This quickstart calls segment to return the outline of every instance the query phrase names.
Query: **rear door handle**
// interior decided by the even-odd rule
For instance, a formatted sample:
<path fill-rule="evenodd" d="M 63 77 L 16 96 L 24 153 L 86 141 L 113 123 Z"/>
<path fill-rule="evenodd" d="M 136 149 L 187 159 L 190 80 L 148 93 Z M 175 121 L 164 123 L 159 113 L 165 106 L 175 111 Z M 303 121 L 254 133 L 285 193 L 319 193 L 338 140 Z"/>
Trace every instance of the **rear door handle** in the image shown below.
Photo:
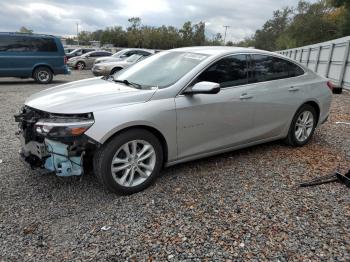
<path fill-rule="evenodd" d="M 289 88 L 288 91 L 292 92 L 299 91 L 299 88 L 295 87 L 294 88 L 293 86 Z"/>
<path fill-rule="evenodd" d="M 245 93 L 241 95 L 240 98 L 241 100 L 245 100 L 253 98 L 253 96 L 246 93 Z"/>

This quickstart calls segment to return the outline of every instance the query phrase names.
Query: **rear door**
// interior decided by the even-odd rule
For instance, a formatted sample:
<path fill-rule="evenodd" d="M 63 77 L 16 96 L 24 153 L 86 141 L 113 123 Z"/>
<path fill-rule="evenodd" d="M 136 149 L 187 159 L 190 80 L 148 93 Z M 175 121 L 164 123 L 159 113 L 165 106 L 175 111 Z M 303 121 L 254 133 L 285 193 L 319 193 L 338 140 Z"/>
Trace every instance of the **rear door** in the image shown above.
<path fill-rule="evenodd" d="M 255 109 L 253 127 L 255 136 L 254 140 L 259 140 L 271 138 L 278 136 L 288 127 L 291 119 L 299 106 L 302 102 L 304 96 L 302 86 L 302 80 L 297 77 L 305 73 L 298 65 L 281 58 L 267 55 L 253 54 L 251 58 L 249 77 L 248 81 L 250 86 L 248 95 L 252 97 L 251 100 Z"/>
<path fill-rule="evenodd" d="M 86 62 L 86 63 L 88 67 L 92 67 L 96 59 L 99 58 L 109 56 L 111 55 L 111 53 L 102 51 L 96 51 L 92 53 L 91 53 L 89 57 Z"/>
<path fill-rule="evenodd" d="M 216 94 L 180 95 L 174 99 L 176 103 L 177 121 L 178 155 L 179 159 L 193 155 L 204 153 L 227 148 L 240 144 L 246 143 L 252 135 L 250 131 L 253 121 L 253 108 L 251 104 L 251 100 L 246 96 L 248 70 L 247 59 L 247 55 L 233 55 L 221 59 L 212 65 L 193 80 L 190 86 L 198 82 L 205 81 L 215 82 L 220 84 L 221 88 L 220 92 Z"/>

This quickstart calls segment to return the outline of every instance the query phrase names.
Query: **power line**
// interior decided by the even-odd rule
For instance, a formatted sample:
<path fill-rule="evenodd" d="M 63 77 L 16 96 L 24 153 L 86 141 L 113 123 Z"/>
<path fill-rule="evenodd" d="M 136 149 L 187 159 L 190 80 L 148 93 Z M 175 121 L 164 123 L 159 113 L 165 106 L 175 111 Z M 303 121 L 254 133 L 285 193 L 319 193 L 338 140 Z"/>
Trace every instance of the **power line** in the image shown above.
<path fill-rule="evenodd" d="M 224 25 L 223 27 L 225 27 L 224 41 L 224 45 L 226 43 L 226 39 L 227 29 L 233 26 Z"/>

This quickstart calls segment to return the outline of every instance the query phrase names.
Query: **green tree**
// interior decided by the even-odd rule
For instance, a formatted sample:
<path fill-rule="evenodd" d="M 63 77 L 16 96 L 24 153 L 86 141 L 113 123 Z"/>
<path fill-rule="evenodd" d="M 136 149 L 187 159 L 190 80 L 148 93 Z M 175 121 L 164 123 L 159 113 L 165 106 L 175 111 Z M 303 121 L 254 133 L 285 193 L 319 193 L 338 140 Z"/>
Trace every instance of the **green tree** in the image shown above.
<path fill-rule="evenodd" d="M 69 37 L 69 38 L 66 39 L 66 44 L 69 45 L 74 45 L 76 42 L 74 39 Z"/>
<path fill-rule="evenodd" d="M 137 17 L 131 17 L 133 18 L 129 18 L 128 21 L 130 24 L 130 25 L 127 29 L 127 34 L 128 46 L 131 47 L 142 47 L 142 41 L 141 22 L 141 18 Z"/>
<path fill-rule="evenodd" d="M 341 12 L 338 12 L 339 16 L 338 15 L 340 27 L 339 25 L 339 27 L 340 31 L 343 36 L 350 35 L 350 0 L 331 0 L 330 2 L 331 6 L 338 8 L 338 10 Z"/>
<path fill-rule="evenodd" d="M 93 39 L 96 40 L 100 40 L 102 45 L 105 44 L 112 44 L 117 47 L 126 47 L 128 44 L 127 34 L 123 29 L 121 26 L 116 26 L 112 27 L 107 27 L 101 34 L 100 39 Z"/>
<path fill-rule="evenodd" d="M 31 29 L 25 28 L 27 27 L 22 26 L 19 30 L 20 33 L 25 33 L 32 34 L 33 32 L 33 30 Z"/>
<path fill-rule="evenodd" d="M 193 36 L 193 44 L 197 46 L 200 46 L 205 44 L 205 23 L 203 22 L 199 22 L 199 23 L 194 25 L 193 28 L 194 29 Z"/>
<path fill-rule="evenodd" d="M 80 33 L 79 31 L 78 38 L 79 44 L 84 45 L 89 45 L 89 43 L 91 40 L 95 40 L 92 37 L 92 33 L 88 31 L 81 31 Z"/>
<path fill-rule="evenodd" d="M 255 47 L 260 49 L 271 50 L 269 51 L 276 50 L 276 41 L 280 36 L 286 29 L 289 23 L 292 10 L 289 8 L 285 8 L 283 9 L 274 11 L 272 20 L 271 18 L 264 24 L 262 29 L 257 30 L 254 37 L 255 41 Z"/>
<path fill-rule="evenodd" d="M 179 30 L 182 40 L 182 45 L 185 46 L 189 46 L 193 45 L 193 34 L 194 36 L 192 24 L 190 21 L 188 21 L 184 23 L 182 28 Z"/>
<path fill-rule="evenodd" d="M 325 41 L 336 38 L 341 36 L 337 27 L 337 24 L 333 22 L 329 19 L 329 14 L 335 10 L 329 6 L 326 1 L 320 1 L 312 4 L 308 2 L 304 1 L 300 1 L 297 6 L 293 20 L 286 32 L 289 38 L 295 39 L 295 45 L 300 46 L 307 45 L 320 42 Z"/>

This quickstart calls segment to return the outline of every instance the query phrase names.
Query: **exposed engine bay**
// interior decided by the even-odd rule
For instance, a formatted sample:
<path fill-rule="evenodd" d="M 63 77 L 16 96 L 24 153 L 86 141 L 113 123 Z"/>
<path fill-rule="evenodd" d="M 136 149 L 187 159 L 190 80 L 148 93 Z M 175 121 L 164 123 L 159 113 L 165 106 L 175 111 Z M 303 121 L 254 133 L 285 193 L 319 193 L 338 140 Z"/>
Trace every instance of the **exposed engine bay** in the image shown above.
<path fill-rule="evenodd" d="M 20 156 L 25 162 L 29 164 L 32 169 L 37 168 L 44 168 L 55 173 L 59 176 L 81 176 L 84 172 L 85 161 L 90 161 L 93 153 L 99 144 L 83 134 L 94 122 L 92 113 L 82 114 L 55 114 L 49 113 L 28 107 L 24 106 L 19 114 L 15 115 L 15 121 L 19 123 L 19 128 L 17 134 L 21 142 Z"/>

